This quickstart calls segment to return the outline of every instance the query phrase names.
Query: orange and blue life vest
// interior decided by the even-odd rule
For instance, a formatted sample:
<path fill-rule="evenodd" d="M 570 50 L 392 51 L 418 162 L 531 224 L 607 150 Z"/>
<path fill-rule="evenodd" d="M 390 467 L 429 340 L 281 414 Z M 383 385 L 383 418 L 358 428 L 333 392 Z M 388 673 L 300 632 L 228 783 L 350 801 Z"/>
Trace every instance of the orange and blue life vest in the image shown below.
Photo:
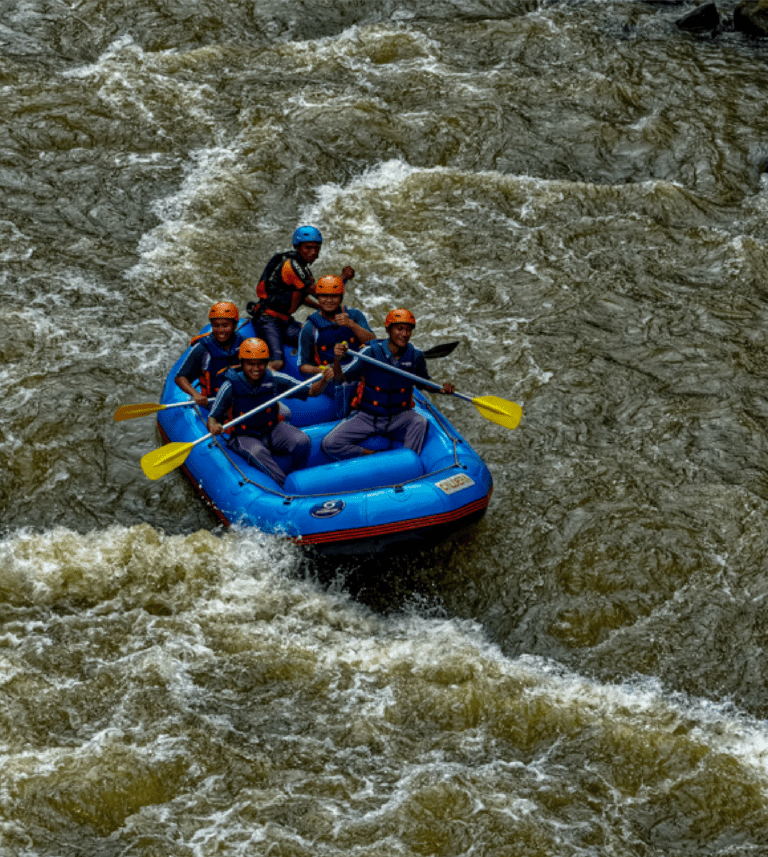
<path fill-rule="evenodd" d="M 331 364 L 334 359 L 334 347 L 338 342 L 346 341 L 352 351 L 358 351 L 361 342 L 351 328 L 339 325 L 324 318 L 321 312 L 317 311 L 307 318 L 315 326 L 314 355 L 316 364 L 322 366 Z M 353 358 L 350 354 L 340 362 L 347 363 Z"/>
<path fill-rule="evenodd" d="M 355 397 L 352 402 L 353 407 L 375 416 L 392 416 L 413 407 L 413 382 L 394 373 L 372 365 L 366 365 L 365 374 L 361 380 Z M 417 353 L 414 347 L 409 343 L 399 361 L 398 367 L 406 371 L 413 372 Z M 387 352 L 381 340 L 369 342 L 370 356 L 382 362 L 389 362 Z"/>
<path fill-rule="evenodd" d="M 244 337 L 236 331 L 230 345 L 223 347 L 215 338 L 212 333 L 193 338 L 192 343 L 201 343 L 208 354 L 203 358 L 202 371 L 200 378 L 200 389 L 202 394 L 211 397 L 215 396 L 223 383 L 226 370 L 239 364 L 239 349 Z"/>
<path fill-rule="evenodd" d="M 267 369 L 258 387 L 253 387 L 242 371 L 226 371 L 226 378 L 232 385 L 233 398 L 231 408 L 232 420 L 236 419 L 278 395 L 284 388 L 277 383 L 271 371 Z M 232 428 L 232 434 L 262 438 L 270 433 L 280 420 L 279 411 L 279 403 L 275 401 L 273 405 L 249 417 L 245 421 L 236 423 Z"/>
<path fill-rule="evenodd" d="M 314 284 L 314 278 L 308 265 L 295 250 L 274 254 L 265 268 L 257 287 L 257 294 L 260 310 L 280 320 L 288 321 L 293 312 L 300 306 L 309 288 Z"/>

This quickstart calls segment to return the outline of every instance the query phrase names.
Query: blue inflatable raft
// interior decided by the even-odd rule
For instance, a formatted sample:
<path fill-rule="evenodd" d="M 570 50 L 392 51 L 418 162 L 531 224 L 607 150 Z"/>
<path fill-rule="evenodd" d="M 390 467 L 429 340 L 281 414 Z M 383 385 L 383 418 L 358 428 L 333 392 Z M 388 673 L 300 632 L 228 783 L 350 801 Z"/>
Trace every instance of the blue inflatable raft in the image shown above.
<path fill-rule="evenodd" d="M 414 390 L 415 407 L 430 423 L 421 455 L 378 437 L 364 444 L 379 453 L 361 458 L 332 463 L 320 449 L 321 440 L 335 426 L 333 398 L 325 394 L 302 401 L 297 399 L 284 400 L 291 411 L 290 422 L 310 435 L 312 443 L 309 467 L 289 474 L 284 488 L 226 448 L 224 439 L 213 438 L 194 447 L 181 468 L 223 523 L 258 527 L 264 531 L 283 535 L 325 553 L 369 553 L 405 545 L 428 546 L 454 533 L 458 528 L 481 519 L 488 505 L 493 488 L 489 469 L 461 435 L 421 392 Z M 158 425 L 164 441 L 194 442 L 206 434 L 207 409 L 191 406 L 165 409 L 158 412 Z M 185 355 L 181 357 L 168 374 L 160 402 L 166 406 L 189 399 L 173 381 Z M 301 380 L 307 379 L 298 373 L 295 350 L 286 349 L 286 372 Z M 241 329 L 245 335 L 253 335 L 250 322 Z"/>

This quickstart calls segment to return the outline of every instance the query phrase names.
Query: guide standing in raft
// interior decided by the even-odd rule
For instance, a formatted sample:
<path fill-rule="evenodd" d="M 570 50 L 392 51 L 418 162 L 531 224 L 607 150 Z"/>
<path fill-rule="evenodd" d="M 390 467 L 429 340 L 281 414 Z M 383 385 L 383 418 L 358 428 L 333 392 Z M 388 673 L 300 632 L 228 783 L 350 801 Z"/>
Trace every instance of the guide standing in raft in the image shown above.
<path fill-rule="evenodd" d="M 255 334 L 267 343 L 271 354 L 270 368 L 280 370 L 284 367 L 283 345 L 297 346 L 301 327 L 292 314 L 303 304 L 318 310 L 320 305 L 313 299 L 315 282 L 310 266 L 319 256 L 323 239 L 319 230 L 311 226 L 301 226 L 293 234 L 293 250 L 279 253 L 272 257 L 263 272 L 257 287 L 258 306 L 253 310 L 253 320 Z M 354 276 L 354 269 L 347 265 L 342 272 L 342 278 L 345 282 Z"/>
<path fill-rule="evenodd" d="M 266 343 L 256 338 L 248 338 L 240 345 L 239 354 L 242 367 L 239 371 L 228 369 L 224 381 L 213 404 L 207 423 L 208 431 L 213 435 L 221 435 L 223 431 L 222 423 L 231 409 L 232 419 L 245 414 L 297 385 L 296 380 L 285 374 L 271 371 L 267 366 L 270 354 Z M 271 477 L 282 487 L 287 475 L 273 458 L 273 454 L 290 456 L 290 471 L 305 467 L 310 453 L 311 441 L 307 434 L 280 419 L 279 403 L 275 403 L 232 427 L 233 433 L 227 443 L 228 448 Z M 332 367 L 327 370 L 312 386 L 297 388 L 295 394 L 287 397 L 304 399 L 321 394 L 333 375 Z"/>
<path fill-rule="evenodd" d="M 354 359 L 347 369 L 342 370 L 341 361 L 349 348 L 344 341 L 334 347 L 334 379 L 337 384 L 360 379 L 357 395 L 351 406 L 357 411 L 335 427 L 322 441 L 322 450 L 330 459 L 341 460 L 373 453 L 359 444 L 368 438 L 378 435 L 402 442 L 405 447 L 420 455 L 428 424 L 426 418 L 413 410 L 412 392 L 414 383 L 392 372 Z M 423 353 L 409 343 L 416 321 L 414 316 L 407 308 L 390 311 L 385 320 L 389 340 L 373 340 L 361 353 L 430 381 Z M 440 392 L 451 394 L 455 392 L 453 384 L 445 382 Z"/>

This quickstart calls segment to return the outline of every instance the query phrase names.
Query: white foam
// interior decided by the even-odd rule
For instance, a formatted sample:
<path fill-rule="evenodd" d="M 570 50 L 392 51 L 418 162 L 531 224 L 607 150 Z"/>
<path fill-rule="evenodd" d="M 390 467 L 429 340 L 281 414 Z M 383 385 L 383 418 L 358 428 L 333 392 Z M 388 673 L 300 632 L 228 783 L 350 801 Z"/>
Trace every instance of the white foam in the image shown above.
<path fill-rule="evenodd" d="M 768 788 L 768 725 L 729 705 L 672 693 L 655 679 L 613 685 L 585 678 L 544 657 L 507 657 L 476 622 L 427 615 L 417 610 L 388 617 L 371 613 L 342 593 L 327 591 L 296 575 L 301 554 L 293 544 L 249 529 L 169 537 L 144 524 L 130 529 L 118 526 L 82 535 L 59 529 L 41 534 L 20 532 L 0 540 L 0 584 L 8 605 L 34 606 L 35 633 L 21 615 L 0 672 L 9 681 L 26 668 L 25 646 L 53 646 L 62 622 L 76 629 L 91 672 L 103 669 L 122 684 L 125 701 L 105 717 L 78 725 L 79 741 L 75 747 L 22 749 L 1 759 L 7 782 L 14 787 L 32 769 L 37 782 L 53 771 L 60 778 L 71 766 L 117 755 L 155 766 L 163 758 L 188 762 L 187 717 L 205 724 L 211 738 L 234 729 L 228 711 L 237 711 L 246 746 L 274 740 L 284 748 L 275 772 L 279 799 L 320 782 L 329 788 L 341 776 L 345 787 L 328 800 L 318 796 L 318 807 L 338 829 L 371 824 L 385 828 L 423 794 L 457 794 L 469 805 L 465 812 L 494 811 L 522 823 L 536 814 L 538 789 L 563 782 L 562 751 L 591 742 L 602 751 L 633 736 L 641 755 L 649 744 L 651 787 L 662 791 L 691 773 L 653 765 L 654 745 L 663 759 L 670 752 L 736 763 L 749 780 Z M 270 836 L 269 827 L 244 821 L 241 812 L 268 799 L 255 783 L 230 802 L 223 816 L 207 800 L 216 790 L 215 779 L 192 784 L 177 801 L 141 808 L 139 816 L 152 819 L 170 811 L 177 820 L 185 805 L 202 804 L 186 843 L 193 852 L 235 837 L 242 842 Z M 278 671 L 276 690 L 268 693 L 269 719 L 285 724 L 261 737 L 258 725 L 264 703 L 250 698 L 250 687 L 234 685 L 222 701 L 201 677 L 221 669 L 245 670 L 264 661 Z M 509 750 L 517 725 L 542 732 L 541 748 L 525 759 Z M 149 685 L 159 688 L 167 711 L 147 719 L 131 700 Z M 101 623 L 114 634 L 107 661 L 89 655 L 88 634 L 104 633 Z M 319 711 L 317 724 L 296 709 L 309 693 Z M 308 771 L 291 762 L 314 751 L 322 769 Z M 161 598 L 170 615 L 158 617 L 140 607 Z M 635 798 L 618 790 L 611 799 L 617 813 Z M 61 604 L 82 604 L 64 620 L 56 608 Z M 52 668 L 46 682 L 72 681 Z M 279 827 L 280 835 L 294 835 L 290 826 Z M 342 797 L 347 786 L 357 784 L 356 790 Z M 151 724 L 147 740 L 137 738 Z M 137 815 L 126 826 L 141 824 Z"/>
<path fill-rule="evenodd" d="M 35 250 L 35 246 L 29 238 L 17 228 L 15 224 L 6 220 L 0 220 L 0 262 L 16 262 L 28 260 Z"/>
<path fill-rule="evenodd" d="M 63 77 L 87 80 L 93 85 L 97 96 L 115 114 L 133 122 L 137 122 L 145 128 L 152 128 L 158 137 L 167 137 L 164 114 L 156 115 L 155 104 L 173 104 L 174 122 L 179 122 L 179 113 L 185 113 L 188 121 L 199 129 L 207 128 L 213 137 L 217 134 L 215 121 L 211 117 L 217 94 L 208 83 L 197 84 L 184 77 L 168 73 L 167 63 L 176 61 L 177 51 L 173 49 L 157 52 L 146 52 L 135 42 L 130 34 L 123 34 L 110 44 L 95 63 L 63 71 Z"/>
<path fill-rule="evenodd" d="M 83 79 L 99 73 L 104 63 L 114 59 L 125 51 L 133 50 L 137 55 L 142 53 L 140 47 L 136 45 L 130 34 L 123 34 L 109 44 L 107 48 L 99 57 L 96 63 L 78 67 L 71 68 L 61 72 L 62 76 L 68 78 Z"/>
<path fill-rule="evenodd" d="M 239 174 L 245 168 L 244 161 L 237 147 L 218 146 L 208 149 L 198 150 L 190 154 L 181 185 L 175 193 L 155 201 L 152 206 L 153 211 L 161 221 L 160 225 L 141 237 L 138 248 L 141 258 L 139 262 L 125 274 L 129 280 L 155 279 L 162 278 L 170 265 L 184 265 L 184 254 L 192 256 L 195 250 L 196 236 L 206 236 L 208 228 L 204 222 L 197 223 L 196 206 L 201 196 L 207 193 L 220 182 L 227 184 L 236 182 Z M 217 294 L 209 293 L 207 300 L 219 299 Z M 241 186 L 240 192 L 246 192 Z"/>

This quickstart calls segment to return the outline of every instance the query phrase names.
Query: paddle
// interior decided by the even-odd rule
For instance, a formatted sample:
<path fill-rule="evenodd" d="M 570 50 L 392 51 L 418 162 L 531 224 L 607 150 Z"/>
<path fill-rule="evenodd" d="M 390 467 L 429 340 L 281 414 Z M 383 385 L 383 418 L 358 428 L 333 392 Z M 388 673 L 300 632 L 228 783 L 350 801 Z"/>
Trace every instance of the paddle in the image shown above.
<path fill-rule="evenodd" d="M 522 414 L 522 409 L 520 405 L 496 396 L 475 397 L 454 391 L 453 395 L 464 400 L 472 402 L 483 417 L 491 421 L 510 429 L 516 428 L 520 421 Z M 442 385 L 430 380 L 426 380 L 404 370 L 358 352 L 353 355 L 362 360 L 419 383 L 437 390 L 442 390 Z"/>
<path fill-rule="evenodd" d="M 440 344 L 429 349 L 423 352 L 423 356 L 427 359 L 432 359 L 441 358 L 447 356 L 454 351 L 456 347 L 460 344 L 458 341 L 453 341 L 446 343 Z"/>
<path fill-rule="evenodd" d="M 150 415 L 169 408 L 190 406 L 195 403 L 193 398 L 185 401 L 170 404 L 144 403 L 129 405 L 125 405 L 118 408 L 113 417 L 114 421 L 123 421 Z M 209 334 L 205 333 L 197 335 L 192 341 L 193 345 L 199 339 Z M 245 319 L 236 329 L 239 330 L 249 323 L 249 319 Z"/>
<path fill-rule="evenodd" d="M 151 479 L 156 480 L 182 465 L 193 448 L 214 436 L 209 433 L 192 442 L 173 442 L 150 452 L 144 455 L 141 460 L 141 466 L 146 476 Z M 318 381 L 317 376 L 312 376 L 297 385 L 248 412 L 222 426 L 225 430 L 238 423 L 242 422 L 255 414 L 294 392 L 298 389 Z"/>
<path fill-rule="evenodd" d="M 144 403 L 120 406 L 113 416 L 114 421 L 122 421 L 152 414 L 166 409 L 178 407 L 183 407 L 195 404 L 193 398 L 185 401 L 168 404 Z"/>
<path fill-rule="evenodd" d="M 194 400 L 190 400 L 169 404 L 144 403 L 120 406 L 113 416 L 114 421 L 123 421 L 153 414 L 168 408 L 185 407 L 194 404 Z M 452 341 L 435 346 L 423 352 L 425 359 L 435 359 L 447 356 L 459 345 L 459 341 Z"/>

